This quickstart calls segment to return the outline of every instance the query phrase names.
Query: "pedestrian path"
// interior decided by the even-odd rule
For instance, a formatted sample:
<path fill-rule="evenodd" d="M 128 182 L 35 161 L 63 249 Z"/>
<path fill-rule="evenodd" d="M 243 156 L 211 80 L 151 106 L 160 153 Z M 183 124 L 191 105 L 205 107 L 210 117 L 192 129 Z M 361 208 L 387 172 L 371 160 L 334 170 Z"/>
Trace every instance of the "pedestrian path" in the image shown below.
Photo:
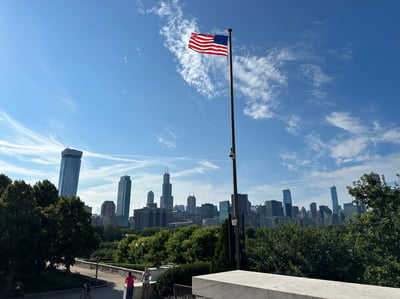
<path fill-rule="evenodd" d="M 91 287 L 91 299 L 122 299 L 123 295 L 124 285 L 124 277 L 120 275 L 116 274 L 108 273 L 99 271 L 97 279 L 107 281 L 107 285 L 102 287 Z M 27 297 L 34 299 L 79 299 L 81 294 L 81 289 L 77 290 L 70 290 L 62 292 L 56 292 L 31 296 Z M 96 274 L 94 269 L 83 268 L 76 266 L 71 266 L 71 272 L 78 273 L 87 276 L 95 278 Z"/>

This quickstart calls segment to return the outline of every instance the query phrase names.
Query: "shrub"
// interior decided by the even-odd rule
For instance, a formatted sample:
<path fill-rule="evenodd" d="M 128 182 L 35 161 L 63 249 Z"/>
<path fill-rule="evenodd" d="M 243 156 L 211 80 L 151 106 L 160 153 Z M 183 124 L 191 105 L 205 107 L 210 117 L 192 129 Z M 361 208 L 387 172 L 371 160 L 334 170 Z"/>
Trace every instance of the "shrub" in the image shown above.
<path fill-rule="evenodd" d="M 159 295 L 164 296 L 168 296 L 173 295 L 173 284 L 180 284 L 190 286 L 192 285 L 192 277 L 197 275 L 210 274 L 210 262 L 195 262 L 195 263 L 179 265 L 168 270 L 161 274 L 157 280 L 156 291 Z"/>

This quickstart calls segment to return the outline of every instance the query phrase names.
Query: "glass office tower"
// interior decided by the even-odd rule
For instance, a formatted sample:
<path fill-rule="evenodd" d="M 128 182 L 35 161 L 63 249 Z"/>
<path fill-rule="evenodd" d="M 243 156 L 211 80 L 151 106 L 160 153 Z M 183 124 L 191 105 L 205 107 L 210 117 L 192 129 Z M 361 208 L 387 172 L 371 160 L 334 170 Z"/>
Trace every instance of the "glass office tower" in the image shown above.
<path fill-rule="evenodd" d="M 283 190 L 283 199 L 284 215 L 292 219 L 292 202 L 291 193 L 290 189 L 287 189 Z"/>
<path fill-rule="evenodd" d="M 130 205 L 131 187 L 131 181 L 130 176 L 121 176 L 120 181 L 118 186 L 117 209 L 116 215 L 117 217 L 117 224 L 126 227 L 128 226 L 129 212 Z"/>
<path fill-rule="evenodd" d="M 80 171 L 82 152 L 77 150 L 66 148 L 61 154 L 62 157 L 60 170 L 58 190 L 60 196 L 77 196 L 77 191 Z"/>

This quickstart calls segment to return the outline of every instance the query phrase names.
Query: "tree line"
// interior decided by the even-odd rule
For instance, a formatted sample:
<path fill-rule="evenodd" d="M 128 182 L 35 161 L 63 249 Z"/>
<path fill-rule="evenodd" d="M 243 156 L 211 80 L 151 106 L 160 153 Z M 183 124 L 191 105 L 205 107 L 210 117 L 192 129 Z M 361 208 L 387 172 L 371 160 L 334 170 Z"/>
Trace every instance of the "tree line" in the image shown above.
<path fill-rule="evenodd" d="M 47 180 L 41 181 L 32 186 L 22 181 L 11 181 L 6 175 L 0 175 L 0 284 L 10 285 L 17 279 L 25 279 L 33 275 L 40 275 L 40 271 L 46 267 L 54 267 L 64 264 L 68 272 L 76 257 L 91 257 L 98 260 L 106 260 L 123 264 L 138 264 L 153 266 L 168 263 L 179 265 L 188 265 L 203 261 L 209 264 L 210 272 L 216 272 L 235 269 L 235 263 L 230 254 L 229 227 L 227 220 L 219 227 L 199 227 L 194 225 L 177 229 L 152 228 L 140 231 L 116 227 L 92 227 L 90 214 L 84 211 L 82 201 L 77 197 L 59 197 L 56 187 Z M 371 173 L 364 175 L 347 189 L 356 202 L 365 205 L 367 212 L 341 226 L 301 227 L 293 222 L 270 229 L 264 228 L 247 227 L 244 232 L 242 245 L 244 249 L 240 268 L 247 270 L 369 284 L 400 287 L 400 191 L 399 182 L 394 182 L 390 187 L 383 178 Z M 100 236 L 102 240 L 99 246 Z"/>
<path fill-rule="evenodd" d="M 98 248 L 100 240 L 91 223 L 91 214 L 85 211 L 83 202 L 77 197 L 59 197 L 57 188 L 48 180 L 39 181 L 33 187 L 22 180 L 13 181 L 4 174 L 0 174 L 0 289 L 9 290 L 16 281 L 21 281 L 40 276 L 42 270 L 46 268 L 54 268 L 63 264 L 68 272 L 76 256 L 89 256 L 94 249 Z"/>
<path fill-rule="evenodd" d="M 356 203 L 365 205 L 367 213 L 357 215 L 354 221 L 348 219 L 344 225 L 334 226 L 301 227 L 294 222 L 271 228 L 246 227 L 244 234 L 244 252 L 241 263 L 241 268 L 246 270 L 358 283 L 396 287 L 400 287 L 400 193 L 399 182 L 394 182 L 393 187 L 387 184 L 384 176 L 380 177 L 370 172 L 348 187 L 349 193 L 353 196 Z M 235 263 L 229 253 L 229 226 L 227 221 L 220 227 L 199 227 L 194 225 L 178 229 L 165 229 L 153 230 L 154 235 L 144 236 L 138 232 L 129 235 L 119 242 L 114 243 L 112 259 L 120 263 L 146 264 L 151 265 L 168 263 L 179 264 L 189 264 L 197 262 L 210 262 L 210 272 L 216 272 L 235 269 Z"/>

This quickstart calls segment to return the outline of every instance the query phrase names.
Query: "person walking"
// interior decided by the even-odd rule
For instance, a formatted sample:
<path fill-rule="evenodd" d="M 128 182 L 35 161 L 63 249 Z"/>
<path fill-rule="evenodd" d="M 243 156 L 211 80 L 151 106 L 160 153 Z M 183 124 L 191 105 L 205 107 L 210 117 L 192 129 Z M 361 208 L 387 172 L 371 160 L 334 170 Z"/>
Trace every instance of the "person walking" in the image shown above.
<path fill-rule="evenodd" d="M 127 286 L 126 293 L 126 299 L 131 299 L 133 298 L 134 286 L 134 280 L 137 278 L 130 272 L 129 272 L 127 277 L 125 278 L 125 282 Z"/>
<path fill-rule="evenodd" d="M 148 299 L 149 297 L 149 290 L 150 286 L 151 276 L 149 269 L 146 267 L 144 272 L 142 274 L 142 299 Z"/>
<path fill-rule="evenodd" d="M 87 299 L 91 299 L 90 292 L 90 284 L 87 282 L 85 282 L 82 289 L 82 297 L 80 298 Z"/>

